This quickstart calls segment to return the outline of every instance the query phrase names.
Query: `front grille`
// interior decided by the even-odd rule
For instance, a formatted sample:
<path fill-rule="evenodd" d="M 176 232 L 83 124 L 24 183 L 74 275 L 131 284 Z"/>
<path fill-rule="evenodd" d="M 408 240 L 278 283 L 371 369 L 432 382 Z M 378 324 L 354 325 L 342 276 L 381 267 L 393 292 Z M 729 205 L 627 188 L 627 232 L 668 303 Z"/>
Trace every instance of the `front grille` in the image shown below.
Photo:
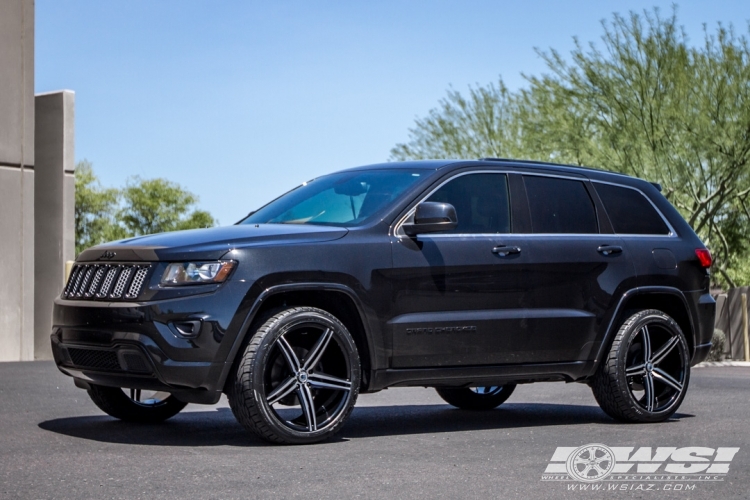
<path fill-rule="evenodd" d="M 68 351 L 73 364 L 77 367 L 109 371 L 122 371 L 115 351 L 74 348 L 70 347 Z"/>
<path fill-rule="evenodd" d="M 136 298 L 140 292 L 144 282 L 149 269 L 147 268 L 139 268 L 136 272 L 128 288 L 128 292 L 125 296 L 125 298 L 130 299 Z"/>
<path fill-rule="evenodd" d="M 118 299 L 133 300 L 137 299 L 143 288 L 151 268 L 151 264 L 100 264 L 78 264 L 72 269 L 69 279 L 63 292 L 63 297 L 68 299 L 89 300 L 105 300 Z"/>

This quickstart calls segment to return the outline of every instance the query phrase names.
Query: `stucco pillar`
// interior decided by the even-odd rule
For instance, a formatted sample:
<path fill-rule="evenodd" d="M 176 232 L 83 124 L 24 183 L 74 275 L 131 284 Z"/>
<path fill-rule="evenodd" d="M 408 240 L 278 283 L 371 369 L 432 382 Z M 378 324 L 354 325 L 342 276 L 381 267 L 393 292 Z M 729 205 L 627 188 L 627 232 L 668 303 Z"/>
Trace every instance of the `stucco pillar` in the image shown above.
<path fill-rule="evenodd" d="M 67 90 L 38 94 L 35 99 L 35 239 L 35 276 L 34 359 L 52 359 L 50 344 L 53 302 L 63 288 L 65 280 L 65 261 L 74 259 L 75 222 L 74 217 L 75 204 L 74 193 L 75 186 L 74 171 L 74 113 L 75 93 Z"/>
<path fill-rule="evenodd" d="M 34 0 L 1 0 L 0 5 L 0 260 L 3 270 L 0 286 L 0 361 L 31 360 L 34 355 L 34 66 Z"/>

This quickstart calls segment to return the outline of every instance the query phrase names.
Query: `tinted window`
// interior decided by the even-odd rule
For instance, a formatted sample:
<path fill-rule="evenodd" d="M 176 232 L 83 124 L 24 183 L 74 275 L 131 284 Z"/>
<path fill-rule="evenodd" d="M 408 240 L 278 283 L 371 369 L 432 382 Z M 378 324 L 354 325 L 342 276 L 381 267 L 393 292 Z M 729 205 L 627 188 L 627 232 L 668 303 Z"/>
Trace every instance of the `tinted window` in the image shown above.
<path fill-rule="evenodd" d="M 256 211 L 241 222 L 243 224 L 277 223 L 294 224 L 312 224 L 346 226 L 356 226 L 392 202 L 408 188 L 426 175 L 426 171 L 393 169 L 394 170 L 372 170 L 340 172 L 310 181 L 285 194 Z"/>
<path fill-rule="evenodd" d="M 643 234 L 664 235 L 669 234 L 669 229 L 651 203 L 639 192 L 632 189 L 606 184 L 595 183 L 595 187 L 603 203 L 616 233 L 623 234 Z"/>
<path fill-rule="evenodd" d="M 583 182 L 559 178 L 532 176 L 524 176 L 524 181 L 529 201 L 533 233 L 598 233 L 598 227 L 595 208 Z"/>
<path fill-rule="evenodd" d="M 458 224 L 456 228 L 445 232 L 452 233 L 510 233 L 509 199 L 508 194 L 507 178 L 505 174 L 482 173 L 465 175 L 455 178 L 441 187 L 425 201 L 431 201 L 449 203 L 456 209 Z"/>

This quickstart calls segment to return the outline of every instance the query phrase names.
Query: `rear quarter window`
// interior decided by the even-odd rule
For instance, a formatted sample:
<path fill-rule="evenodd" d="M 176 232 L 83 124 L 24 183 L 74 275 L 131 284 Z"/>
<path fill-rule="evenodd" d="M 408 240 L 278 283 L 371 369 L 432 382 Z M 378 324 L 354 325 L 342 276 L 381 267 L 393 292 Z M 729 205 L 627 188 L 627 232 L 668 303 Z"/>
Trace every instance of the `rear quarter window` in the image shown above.
<path fill-rule="evenodd" d="M 608 184 L 594 182 L 594 186 L 604 205 L 615 232 L 619 234 L 650 235 L 667 235 L 671 232 L 663 219 L 648 199 L 640 192 L 634 189 Z"/>

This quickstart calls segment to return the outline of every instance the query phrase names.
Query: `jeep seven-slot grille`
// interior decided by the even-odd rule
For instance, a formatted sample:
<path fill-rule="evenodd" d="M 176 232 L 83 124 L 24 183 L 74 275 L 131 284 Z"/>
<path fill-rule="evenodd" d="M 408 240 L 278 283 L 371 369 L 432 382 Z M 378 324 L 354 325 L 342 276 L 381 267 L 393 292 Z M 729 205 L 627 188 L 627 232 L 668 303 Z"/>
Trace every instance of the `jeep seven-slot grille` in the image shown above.
<path fill-rule="evenodd" d="M 132 300 L 137 299 L 143 288 L 151 267 L 149 264 L 80 264 L 73 267 L 63 294 L 63 298 L 82 300 Z"/>

